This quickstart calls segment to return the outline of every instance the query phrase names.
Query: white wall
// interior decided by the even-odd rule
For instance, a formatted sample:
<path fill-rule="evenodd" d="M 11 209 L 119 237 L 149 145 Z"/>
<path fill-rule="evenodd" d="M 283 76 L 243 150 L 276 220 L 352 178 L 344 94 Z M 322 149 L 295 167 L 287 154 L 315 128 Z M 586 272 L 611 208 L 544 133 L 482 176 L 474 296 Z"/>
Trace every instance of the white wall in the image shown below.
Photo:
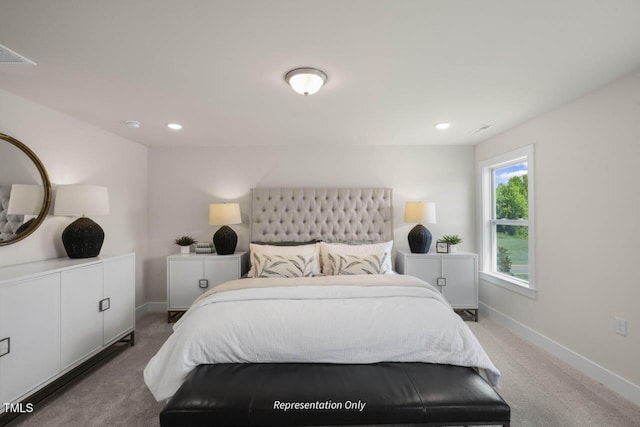
<path fill-rule="evenodd" d="M 480 286 L 480 300 L 487 305 L 633 383 L 640 386 L 640 276 L 636 270 L 640 259 L 640 196 L 637 165 L 640 158 L 640 74 L 636 74 L 592 93 L 476 146 L 476 160 L 480 161 L 528 144 L 535 144 L 536 271 L 538 298 L 534 300 L 484 282 Z M 625 337 L 614 334 L 614 316 L 627 318 L 629 334 Z"/>
<path fill-rule="evenodd" d="M 12 136 L 30 147 L 45 165 L 55 193 L 55 185 L 81 183 L 107 186 L 109 190 L 111 215 L 93 218 L 105 230 L 105 240 L 102 250 L 103 254 L 136 252 L 137 259 L 136 301 L 139 305 L 145 301 L 144 270 L 148 236 L 147 221 L 147 151 L 146 147 L 98 129 L 63 114 L 0 90 L 0 132 Z M 61 233 L 73 218 L 48 216 L 38 229 L 26 239 L 11 245 L 0 247 L 0 267 L 66 256 L 61 240 Z"/>
<path fill-rule="evenodd" d="M 427 225 L 436 240 L 444 234 L 458 234 L 465 240 L 460 246 L 461 250 L 471 250 L 475 247 L 474 224 L 474 147 L 365 147 L 316 146 L 303 148 L 269 147 L 176 149 L 168 148 L 150 148 L 149 153 L 150 258 L 149 265 L 149 302 L 166 301 L 166 255 L 178 252 L 178 247 L 172 243 L 175 238 L 186 233 L 202 241 L 210 241 L 217 228 L 208 224 L 208 205 L 213 202 L 239 201 L 244 223 L 233 227 L 239 235 L 238 248 L 247 250 L 249 241 L 248 229 L 251 187 L 350 187 L 365 186 L 388 187 L 393 188 L 395 235 L 395 249 L 408 249 L 407 234 L 413 225 L 403 223 L 404 201 L 409 200 L 429 200 L 437 203 L 437 224 Z"/>

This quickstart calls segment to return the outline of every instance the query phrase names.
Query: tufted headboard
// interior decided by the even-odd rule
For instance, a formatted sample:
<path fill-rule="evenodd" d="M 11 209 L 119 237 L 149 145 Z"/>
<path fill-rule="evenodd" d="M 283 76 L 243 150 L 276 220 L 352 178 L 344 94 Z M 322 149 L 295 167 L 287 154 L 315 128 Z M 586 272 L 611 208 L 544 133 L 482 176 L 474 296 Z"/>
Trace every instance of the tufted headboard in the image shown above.
<path fill-rule="evenodd" d="M 252 242 L 303 242 L 315 239 L 330 242 L 345 242 L 352 243 L 389 241 L 393 239 L 392 202 L 392 190 L 388 188 L 253 188 L 251 192 L 251 213 L 250 238 Z"/>
<path fill-rule="evenodd" d="M 23 215 L 8 215 L 7 212 L 11 190 L 11 186 L 0 186 L 0 241 L 15 239 L 15 231 L 19 228 L 23 221 Z"/>

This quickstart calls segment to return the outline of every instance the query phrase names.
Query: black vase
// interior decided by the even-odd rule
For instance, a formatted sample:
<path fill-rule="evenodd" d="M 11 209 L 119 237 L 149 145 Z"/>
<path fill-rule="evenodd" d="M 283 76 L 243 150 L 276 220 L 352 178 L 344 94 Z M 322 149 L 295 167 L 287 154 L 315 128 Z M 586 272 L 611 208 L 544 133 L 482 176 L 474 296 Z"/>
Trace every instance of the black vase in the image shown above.
<path fill-rule="evenodd" d="M 69 224 L 62 233 L 62 238 L 63 244 L 69 258 L 85 258 L 96 257 L 99 255 L 105 236 L 103 229 L 99 225 L 89 218 L 82 217 Z"/>
<path fill-rule="evenodd" d="M 417 224 L 408 234 L 408 241 L 410 249 L 412 253 L 428 253 L 432 242 L 432 236 L 428 229 L 421 224 Z"/>
<path fill-rule="evenodd" d="M 225 225 L 218 229 L 213 236 L 213 243 L 215 247 L 217 254 L 221 255 L 225 255 L 234 254 L 237 243 L 238 238 L 236 233 L 230 227 Z"/>

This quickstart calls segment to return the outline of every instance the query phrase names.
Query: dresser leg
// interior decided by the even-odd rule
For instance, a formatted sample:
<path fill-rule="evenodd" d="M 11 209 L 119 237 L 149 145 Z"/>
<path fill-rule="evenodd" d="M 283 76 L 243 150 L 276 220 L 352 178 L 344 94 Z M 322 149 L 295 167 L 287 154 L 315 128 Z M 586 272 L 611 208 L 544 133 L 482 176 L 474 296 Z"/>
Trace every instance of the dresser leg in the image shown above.
<path fill-rule="evenodd" d="M 132 331 L 132 332 L 127 335 L 126 335 L 119 340 L 118 343 L 129 343 L 129 344 L 132 348 L 135 344 L 135 331 Z M 127 338 L 128 336 L 128 340 Z"/>

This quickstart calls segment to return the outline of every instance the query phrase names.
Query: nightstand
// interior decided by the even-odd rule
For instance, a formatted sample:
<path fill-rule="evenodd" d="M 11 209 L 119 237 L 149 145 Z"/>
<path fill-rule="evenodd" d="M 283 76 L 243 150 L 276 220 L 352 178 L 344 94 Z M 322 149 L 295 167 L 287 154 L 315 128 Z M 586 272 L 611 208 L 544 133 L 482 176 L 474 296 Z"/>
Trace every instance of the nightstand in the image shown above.
<path fill-rule="evenodd" d="M 400 273 L 415 276 L 429 283 L 438 289 L 456 311 L 464 318 L 472 317 L 477 323 L 478 317 L 478 258 L 476 254 L 470 253 L 463 253 L 443 254 L 433 253 L 421 254 L 402 251 L 398 251 L 396 259 L 396 270 Z"/>
<path fill-rule="evenodd" d="M 197 297 L 213 287 L 230 280 L 238 279 L 248 271 L 248 252 L 237 252 L 230 255 L 205 254 L 171 255 L 167 257 L 167 300 L 168 322 L 176 321 L 190 306 Z"/>

